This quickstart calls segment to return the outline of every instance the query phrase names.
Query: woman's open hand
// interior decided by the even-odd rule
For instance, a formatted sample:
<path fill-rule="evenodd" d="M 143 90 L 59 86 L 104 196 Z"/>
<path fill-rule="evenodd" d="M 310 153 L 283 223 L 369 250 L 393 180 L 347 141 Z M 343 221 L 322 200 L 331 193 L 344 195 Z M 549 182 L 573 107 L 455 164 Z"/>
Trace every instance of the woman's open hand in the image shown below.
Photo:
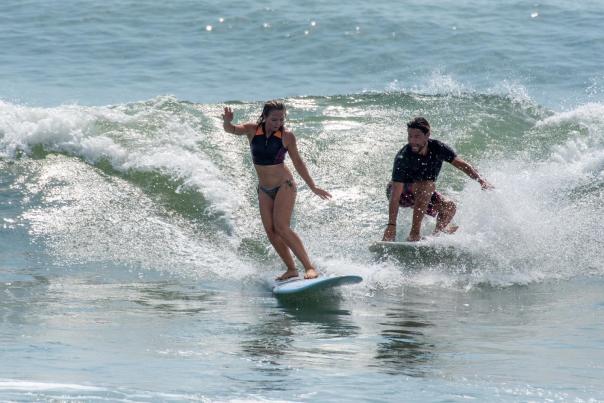
<path fill-rule="evenodd" d="M 223 120 L 225 123 L 229 123 L 233 120 L 234 116 L 234 114 L 230 107 L 226 107 L 224 108 L 224 112 L 222 115 Z"/>
<path fill-rule="evenodd" d="M 315 186 L 316 187 L 312 187 L 311 190 L 322 199 L 326 200 L 332 198 L 332 195 L 328 192 L 322 189 Z"/>

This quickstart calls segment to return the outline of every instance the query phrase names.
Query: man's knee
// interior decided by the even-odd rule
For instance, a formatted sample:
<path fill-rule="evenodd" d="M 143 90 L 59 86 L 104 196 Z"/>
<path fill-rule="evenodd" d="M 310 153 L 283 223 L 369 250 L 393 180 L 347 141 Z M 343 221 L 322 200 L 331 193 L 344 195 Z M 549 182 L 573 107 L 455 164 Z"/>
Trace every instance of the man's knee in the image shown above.
<path fill-rule="evenodd" d="M 456 211 L 456 203 L 453 201 L 449 199 L 442 199 L 438 204 L 437 211 L 438 209 L 439 213 L 443 213 L 454 214 Z"/>
<path fill-rule="evenodd" d="M 419 182 L 414 182 L 412 192 L 413 190 L 413 198 L 417 201 L 421 201 L 425 203 L 429 202 L 432 196 L 435 191 L 435 183 L 432 181 L 421 181 Z"/>
<path fill-rule="evenodd" d="M 432 194 L 435 190 L 435 182 L 433 181 L 419 181 L 413 183 L 413 193 L 427 193 Z"/>

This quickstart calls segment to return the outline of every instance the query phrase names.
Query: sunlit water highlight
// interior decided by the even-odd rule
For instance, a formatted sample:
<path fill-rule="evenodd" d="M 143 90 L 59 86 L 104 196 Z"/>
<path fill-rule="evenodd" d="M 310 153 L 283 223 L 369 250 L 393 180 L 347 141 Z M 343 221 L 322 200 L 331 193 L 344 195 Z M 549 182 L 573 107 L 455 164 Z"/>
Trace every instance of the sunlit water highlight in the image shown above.
<path fill-rule="evenodd" d="M 0 400 L 13 401 L 516 401 L 604 401 L 604 281 L 604 224 L 604 106 L 602 92 L 601 6 L 600 2 L 532 4 L 421 2 L 394 8 L 391 3 L 293 5 L 278 1 L 258 6 L 233 1 L 216 6 L 193 2 L 80 4 L 68 13 L 54 3 L 3 3 L 0 9 L 4 56 L 0 74 Z M 284 268 L 265 237 L 257 212 L 256 180 L 245 139 L 223 133 L 220 115 L 225 104 L 234 108 L 237 121 L 255 121 L 264 98 L 286 97 L 289 127 L 296 133 L 302 154 L 317 182 L 335 196 L 329 203 L 314 197 L 300 178 L 294 225 L 323 275 L 360 274 L 364 283 L 300 300 L 276 300 L 270 292 L 270 280 Z M 497 187 L 489 193 L 449 166 L 443 168 L 438 188 L 458 203 L 458 234 L 433 239 L 431 250 L 371 252 L 368 245 L 381 237 L 387 217 L 385 190 L 395 153 L 405 142 L 404 123 L 419 113 L 431 120 L 435 137 L 449 143 Z M 399 238 L 407 233 L 411 215 L 403 210 L 399 220 Z M 427 219 L 423 230 L 430 233 L 435 221 Z M 420 49 L 423 63 L 409 61 Z M 278 64 L 279 78 L 266 61 Z"/>

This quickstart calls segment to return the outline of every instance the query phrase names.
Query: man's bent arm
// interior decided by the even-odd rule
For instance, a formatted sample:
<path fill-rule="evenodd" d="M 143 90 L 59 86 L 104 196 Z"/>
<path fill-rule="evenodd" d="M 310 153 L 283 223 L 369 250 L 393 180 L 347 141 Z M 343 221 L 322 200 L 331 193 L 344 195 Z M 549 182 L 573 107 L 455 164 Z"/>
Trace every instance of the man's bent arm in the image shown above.
<path fill-rule="evenodd" d="M 484 190 L 494 188 L 491 184 L 482 178 L 476 169 L 475 169 L 468 163 L 459 157 L 455 157 L 455 158 L 451 163 L 452 165 L 463 172 L 468 176 L 473 179 L 479 182 L 479 183 Z"/>

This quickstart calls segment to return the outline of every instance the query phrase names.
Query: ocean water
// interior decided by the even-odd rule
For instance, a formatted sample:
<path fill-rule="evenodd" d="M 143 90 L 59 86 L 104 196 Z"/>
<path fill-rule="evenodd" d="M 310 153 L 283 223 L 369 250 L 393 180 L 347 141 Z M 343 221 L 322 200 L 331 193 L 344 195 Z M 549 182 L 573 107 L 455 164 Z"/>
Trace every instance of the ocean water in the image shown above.
<path fill-rule="evenodd" d="M 0 313 L 0 401 L 199 401 L 208 402 L 395 401 L 604 402 L 604 60 L 603 2 L 414 1 L 408 2 L 204 2 L 54 2 L 41 0 L 0 3 Z M 301 179 L 293 223 L 320 271 L 325 275 L 360 274 L 365 281 L 338 291 L 297 300 L 277 300 L 268 284 L 284 268 L 265 237 L 257 210 L 256 179 L 246 140 L 222 132 L 220 114 L 225 104 L 233 108 L 238 122 L 255 120 L 265 99 L 286 99 L 289 126 L 297 135 L 300 151 L 317 183 L 335 196 L 328 203 L 313 196 Z M 489 193 L 450 166 L 443 168 L 437 187 L 458 203 L 457 234 L 435 238 L 433 252 L 374 252 L 367 246 L 382 236 L 387 217 L 385 190 L 395 153 L 406 143 L 405 122 L 417 114 L 428 117 L 436 137 L 450 144 L 497 188 Z M 409 230 L 410 212 L 400 211 L 400 238 Z M 435 221 L 427 219 L 423 231 L 430 232 Z"/>

